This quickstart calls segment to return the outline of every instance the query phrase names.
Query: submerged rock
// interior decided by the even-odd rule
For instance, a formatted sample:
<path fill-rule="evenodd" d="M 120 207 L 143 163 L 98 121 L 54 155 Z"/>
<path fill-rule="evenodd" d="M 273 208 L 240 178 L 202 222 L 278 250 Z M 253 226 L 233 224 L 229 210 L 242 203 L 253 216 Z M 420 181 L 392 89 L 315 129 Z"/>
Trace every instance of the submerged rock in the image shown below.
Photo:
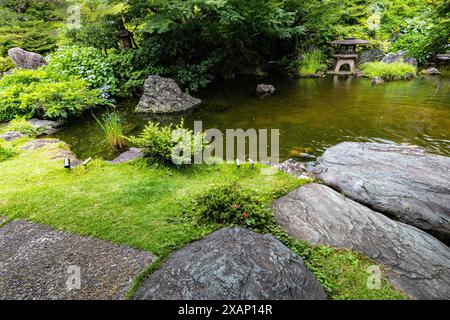
<path fill-rule="evenodd" d="M 413 73 L 407 72 L 406 74 L 405 72 L 404 79 L 406 80 L 410 80 L 414 79 L 415 75 Z"/>
<path fill-rule="evenodd" d="M 384 82 L 383 78 L 377 76 L 377 77 L 372 78 L 371 81 L 372 85 L 379 85 L 384 83 Z"/>
<path fill-rule="evenodd" d="M 42 66 L 47 65 L 47 63 L 44 57 L 36 53 L 27 51 L 18 47 L 8 49 L 8 54 L 11 59 L 17 68 L 28 69 L 36 69 Z"/>
<path fill-rule="evenodd" d="M 152 76 L 148 77 L 144 84 L 143 94 L 136 109 L 137 112 L 148 113 L 169 113 L 182 112 L 199 105 L 202 101 L 182 92 L 177 83 L 173 79 L 165 78 L 155 75 Z"/>
<path fill-rule="evenodd" d="M 224 228 L 213 233 L 202 240 L 190 244 L 184 248 L 177 251 L 155 272 L 143 283 L 137 291 L 135 298 L 140 299 L 201 300 L 205 299 L 218 300 L 291 299 L 327 299 L 324 289 L 304 263 L 302 259 L 269 234 L 261 235 L 243 228 Z"/>
<path fill-rule="evenodd" d="M 325 184 L 342 192 L 349 197 L 382 213 L 393 216 L 401 221 L 424 230 L 434 235 L 443 241 L 449 243 L 450 237 L 450 157 L 429 154 L 417 147 L 405 146 L 392 144 L 344 142 L 327 149 L 323 155 L 318 161 L 314 171 L 316 177 L 322 180 Z"/>
<path fill-rule="evenodd" d="M 304 240 L 314 245 L 324 245 L 354 250 L 364 254 L 379 263 L 387 266 L 386 275 L 394 285 L 412 297 L 418 299 L 450 299 L 450 249 L 445 245 L 430 235 L 416 228 L 403 223 L 394 221 L 389 218 L 345 197 L 332 189 L 323 185 L 315 184 L 308 184 L 293 191 L 286 196 L 277 200 L 274 205 L 277 223 L 285 230 L 297 239 Z"/>
<path fill-rule="evenodd" d="M 267 97 L 271 95 L 275 92 L 275 88 L 273 85 L 263 84 L 258 84 L 256 88 L 256 93 L 260 96 Z"/>
<path fill-rule="evenodd" d="M 421 72 L 422 74 L 427 75 L 440 75 L 440 71 L 437 69 L 433 67 L 426 69 Z"/>

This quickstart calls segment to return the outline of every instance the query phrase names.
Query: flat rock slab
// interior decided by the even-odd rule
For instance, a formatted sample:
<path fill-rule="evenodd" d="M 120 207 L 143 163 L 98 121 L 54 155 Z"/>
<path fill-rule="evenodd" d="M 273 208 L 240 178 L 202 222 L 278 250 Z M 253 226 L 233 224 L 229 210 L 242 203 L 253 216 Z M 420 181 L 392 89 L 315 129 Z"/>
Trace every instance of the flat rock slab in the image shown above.
<path fill-rule="evenodd" d="M 317 299 L 326 299 L 324 289 L 304 263 L 302 259 L 269 234 L 261 235 L 242 228 L 225 228 L 211 234 L 202 240 L 192 243 L 184 248 L 175 252 L 164 264 L 161 268 L 151 275 L 137 290 L 136 299 L 168 299 L 172 300 L 185 299 L 201 300 L 208 299 Z"/>
<path fill-rule="evenodd" d="M 277 200 L 274 204 L 277 223 L 286 231 L 297 239 L 304 240 L 314 245 L 324 245 L 354 250 L 362 253 L 377 262 L 387 267 L 387 276 L 394 285 L 412 297 L 419 299 L 450 299 L 450 250 L 447 246 L 424 231 L 403 223 L 395 221 L 360 204 L 347 198 L 330 188 L 320 184 L 308 184 L 293 191 L 286 196 Z"/>
<path fill-rule="evenodd" d="M 109 161 L 110 163 L 115 164 L 123 163 L 132 161 L 143 157 L 143 155 L 142 151 L 138 148 L 133 148 L 133 147 L 128 150 L 129 151 L 124 152 L 118 156 L 118 157 L 111 161 Z"/>
<path fill-rule="evenodd" d="M 61 143 L 63 142 L 57 139 L 36 139 L 31 141 L 21 148 L 24 150 L 33 150 L 44 147 L 45 146 L 49 144 L 54 144 Z"/>
<path fill-rule="evenodd" d="M 50 135 L 58 131 L 60 128 L 64 123 L 63 121 L 58 121 L 44 120 L 32 118 L 26 121 L 38 132 L 38 136 L 45 135 Z"/>
<path fill-rule="evenodd" d="M 368 206 L 376 211 L 392 216 L 401 221 L 422 229 L 434 235 L 446 243 L 450 243 L 450 157 L 429 154 L 420 148 L 391 144 L 345 142 L 327 149 L 318 162 L 313 173 L 327 185 L 338 190 L 354 200 Z"/>
<path fill-rule="evenodd" d="M 122 299 L 130 287 L 132 280 L 148 265 L 153 261 L 153 257 L 148 253 L 108 242 L 57 231 L 42 225 L 18 220 L 11 222 L 0 228 L 0 299 Z M 79 268 L 80 282 L 77 282 L 77 268 Z M 76 289 L 80 283 L 80 289 Z"/>
<path fill-rule="evenodd" d="M 17 131 L 9 131 L 11 132 L 7 132 L 1 135 L 0 134 L 0 138 L 6 141 L 13 141 L 26 136 L 26 135 L 23 134 Z"/>

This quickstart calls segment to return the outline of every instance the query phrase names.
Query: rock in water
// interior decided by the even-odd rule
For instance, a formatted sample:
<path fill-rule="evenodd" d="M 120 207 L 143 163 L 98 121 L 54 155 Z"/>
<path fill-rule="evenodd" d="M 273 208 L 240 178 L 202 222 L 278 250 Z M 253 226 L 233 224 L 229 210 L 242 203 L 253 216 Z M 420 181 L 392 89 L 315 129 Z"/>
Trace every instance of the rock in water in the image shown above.
<path fill-rule="evenodd" d="M 8 49 L 8 54 L 11 59 L 17 68 L 28 69 L 36 69 L 42 66 L 47 65 L 47 63 L 44 57 L 36 53 L 27 51 L 18 47 Z"/>
<path fill-rule="evenodd" d="M 306 241 L 314 245 L 324 245 L 351 249 L 362 253 L 379 263 L 387 267 L 386 274 L 392 283 L 413 298 L 422 299 L 450 299 L 450 248 L 428 234 L 416 228 L 403 223 L 394 221 L 389 218 L 345 197 L 332 189 L 323 185 L 315 184 L 308 184 L 297 189 L 275 202 L 274 207 L 277 221 L 283 229 L 298 239 Z"/>
<path fill-rule="evenodd" d="M 323 288 L 305 264 L 302 259 L 269 234 L 261 235 L 243 228 L 223 228 L 202 240 L 192 243 L 184 248 L 175 252 L 160 269 L 155 272 L 141 285 L 136 294 L 136 299 L 169 299 L 173 300 L 184 299 L 192 300 L 215 299 L 232 299 L 236 300 L 245 299 L 327 299 Z"/>
<path fill-rule="evenodd" d="M 393 144 L 345 142 L 327 149 L 319 160 L 314 170 L 316 177 L 322 180 L 327 185 L 342 192 L 347 196 L 384 214 L 391 215 L 404 222 L 424 230 L 434 235 L 446 243 L 450 242 L 450 157 L 429 154 L 417 147 L 405 146 Z"/>
<path fill-rule="evenodd" d="M 152 76 L 148 77 L 144 84 L 144 91 L 136 110 L 137 112 L 150 113 L 172 113 L 185 111 L 200 104 L 201 100 L 194 98 L 189 95 L 183 93 L 176 82 L 173 79 L 165 78 L 155 75 Z"/>
<path fill-rule="evenodd" d="M 271 95 L 275 92 L 275 88 L 273 85 L 263 84 L 258 84 L 256 88 L 256 93 L 261 96 L 261 95 L 266 97 Z"/>
<path fill-rule="evenodd" d="M 377 76 L 371 79 L 372 86 L 373 85 L 379 85 L 384 83 L 384 82 L 383 78 Z"/>
<path fill-rule="evenodd" d="M 437 69 L 433 67 L 427 69 L 422 71 L 421 73 L 425 75 L 440 75 L 440 71 Z"/>

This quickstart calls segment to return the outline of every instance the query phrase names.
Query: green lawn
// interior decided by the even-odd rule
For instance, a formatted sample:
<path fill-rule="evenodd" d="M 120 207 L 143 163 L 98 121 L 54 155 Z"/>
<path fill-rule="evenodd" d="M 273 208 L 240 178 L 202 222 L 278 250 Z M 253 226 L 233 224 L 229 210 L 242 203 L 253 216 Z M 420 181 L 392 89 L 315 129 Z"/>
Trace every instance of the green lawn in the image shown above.
<path fill-rule="evenodd" d="M 195 196 L 209 190 L 212 186 L 237 181 L 244 187 L 263 197 L 269 206 L 275 197 L 284 194 L 306 182 L 280 172 L 274 175 L 261 175 L 258 168 L 252 169 L 244 166 L 239 169 L 232 165 L 198 166 L 182 169 L 159 167 L 148 167 L 142 159 L 131 164 L 111 165 L 101 160 L 93 160 L 86 168 L 82 166 L 69 172 L 64 169 L 61 159 L 51 159 L 61 148 L 61 144 L 51 144 L 36 150 L 24 151 L 19 147 L 29 140 L 21 139 L 8 145 L 17 151 L 12 158 L 0 162 L 0 214 L 12 219 L 25 219 L 49 225 L 58 229 L 107 240 L 141 249 L 146 250 L 163 259 L 176 249 L 204 236 L 219 227 L 213 224 L 199 225 L 195 219 L 186 219 L 186 205 Z M 313 250 L 309 262 L 319 279 L 331 289 L 329 298 L 392 299 L 405 298 L 385 281 L 382 290 L 366 290 L 365 285 L 367 259 L 355 253 L 351 261 L 345 260 L 345 255 L 352 252 L 335 250 L 330 251 L 319 248 Z"/>

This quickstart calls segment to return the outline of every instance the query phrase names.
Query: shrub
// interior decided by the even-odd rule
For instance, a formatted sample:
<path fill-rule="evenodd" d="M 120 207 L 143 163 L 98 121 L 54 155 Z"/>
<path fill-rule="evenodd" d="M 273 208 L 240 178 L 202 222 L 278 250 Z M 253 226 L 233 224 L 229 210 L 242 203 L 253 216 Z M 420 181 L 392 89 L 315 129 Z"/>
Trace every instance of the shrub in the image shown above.
<path fill-rule="evenodd" d="M 15 66 L 9 57 L 5 57 L 5 58 L 0 56 L 0 74 L 2 74 L 7 71 L 13 68 Z"/>
<path fill-rule="evenodd" d="M 97 122 L 106 135 L 106 139 L 113 148 L 119 150 L 123 149 L 126 145 L 126 139 L 123 134 L 123 129 L 120 117 L 117 113 L 113 112 L 114 113 L 109 113 L 105 114 L 99 119 L 94 116 Z"/>
<path fill-rule="evenodd" d="M 375 77 L 380 77 L 386 80 L 396 80 L 404 78 L 406 73 L 410 73 L 415 75 L 417 71 L 416 67 L 406 63 L 401 62 L 393 63 L 373 62 L 369 62 L 360 66 L 361 70 L 363 71 L 365 75 L 372 78 Z"/>
<path fill-rule="evenodd" d="M 34 116 L 51 119 L 65 119 L 79 114 L 83 111 L 93 106 L 101 104 L 105 105 L 110 103 L 101 95 L 100 89 L 90 89 L 87 82 L 74 76 L 70 76 L 55 78 L 50 77 L 45 68 L 37 70 L 26 70 L 16 69 L 12 74 L 4 76 L 0 83 L 0 122 L 7 122 L 17 116 Z"/>
<path fill-rule="evenodd" d="M 4 145 L 3 141 L 4 140 L 0 139 L 0 162 L 7 159 L 11 158 L 14 154 L 14 151 L 10 148 Z"/>
<path fill-rule="evenodd" d="M 100 50 L 88 47 L 63 47 L 49 57 L 49 63 L 47 67 L 47 70 L 52 77 L 57 78 L 61 77 L 66 78 L 73 76 L 77 76 L 86 81 L 90 89 L 100 89 L 105 99 L 111 95 L 116 93 L 117 87 L 117 81 L 114 75 L 114 72 L 111 66 L 103 55 Z"/>
<path fill-rule="evenodd" d="M 273 224 L 273 217 L 272 213 L 268 207 L 266 207 L 262 199 L 245 190 L 234 183 L 227 185 L 222 185 L 211 189 L 204 194 L 200 195 L 193 201 L 192 205 L 194 213 L 198 215 L 200 222 L 211 222 L 223 225 L 230 225 L 243 226 L 258 230 L 265 230 L 269 225 Z"/>
<path fill-rule="evenodd" d="M 17 116 L 9 123 L 8 127 L 8 131 L 17 131 L 21 133 L 25 134 L 31 137 L 35 137 L 39 133 L 38 130 L 34 127 L 28 122 L 27 122 L 25 117 L 21 117 Z"/>
<path fill-rule="evenodd" d="M 143 150 L 145 156 L 154 162 L 165 164 L 172 163 L 177 165 L 186 164 L 191 164 L 195 154 L 202 151 L 206 145 L 206 141 L 204 135 L 199 133 L 194 136 L 193 131 L 185 128 L 183 119 L 180 124 L 176 125 L 171 124 L 166 126 L 162 126 L 158 123 L 151 122 L 146 126 L 141 134 L 137 137 L 130 137 L 129 140 L 134 144 Z"/>
<path fill-rule="evenodd" d="M 299 70 L 300 74 L 306 75 L 310 74 L 314 74 L 317 72 L 322 71 L 326 71 L 327 67 L 327 66 L 324 62 L 325 57 L 323 53 L 319 50 L 314 50 L 314 51 L 303 54 L 303 58 L 300 63 Z"/>

